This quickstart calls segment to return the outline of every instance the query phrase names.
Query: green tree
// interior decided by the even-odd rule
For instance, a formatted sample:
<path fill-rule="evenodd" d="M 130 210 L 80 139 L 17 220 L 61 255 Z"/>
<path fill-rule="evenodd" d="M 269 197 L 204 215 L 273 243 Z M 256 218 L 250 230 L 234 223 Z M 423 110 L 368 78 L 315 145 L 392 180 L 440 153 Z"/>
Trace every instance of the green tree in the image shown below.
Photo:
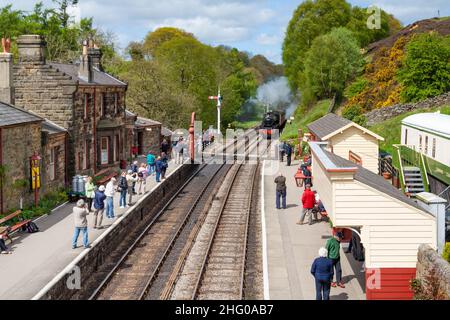
<path fill-rule="evenodd" d="M 305 57 L 315 38 L 320 35 L 328 32 L 335 27 L 344 26 L 349 22 L 351 15 L 351 6 L 344 0 L 307 0 L 300 5 L 295 11 L 292 18 L 289 23 L 283 45 L 283 62 L 285 66 L 285 72 L 290 84 L 293 89 L 298 89 L 301 83 L 300 74 L 304 68 Z"/>
<path fill-rule="evenodd" d="M 399 78 L 404 87 L 401 94 L 402 98 L 405 102 L 418 101 L 450 91 L 450 36 L 443 37 L 435 33 L 427 33 L 415 36 L 408 44 L 406 48 L 406 56 L 402 67 L 399 71 Z"/>
<path fill-rule="evenodd" d="M 370 15 L 365 8 L 353 7 L 344 0 L 308 0 L 300 4 L 289 23 L 283 44 L 283 60 L 285 68 L 285 73 L 293 90 L 297 90 L 301 85 L 304 80 L 304 68 L 305 58 L 315 38 L 328 33 L 334 28 L 341 27 L 345 27 L 354 33 L 354 35 L 358 42 L 359 46 L 363 47 L 373 42 L 386 37 L 395 32 L 401 27 L 400 22 L 391 15 L 381 10 L 381 29 L 367 29 L 367 21 Z"/>
<path fill-rule="evenodd" d="M 335 94 L 341 94 L 347 81 L 356 75 L 363 62 L 357 41 L 350 31 L 345 28 L 338 28 L 325 35 L 317 37 L 313 42 L 312 46 L 305 59 L 305 82 L 303 86 L 304 89 L 311 92 L 315 97 L 320 98 L 332 97 Z"/>

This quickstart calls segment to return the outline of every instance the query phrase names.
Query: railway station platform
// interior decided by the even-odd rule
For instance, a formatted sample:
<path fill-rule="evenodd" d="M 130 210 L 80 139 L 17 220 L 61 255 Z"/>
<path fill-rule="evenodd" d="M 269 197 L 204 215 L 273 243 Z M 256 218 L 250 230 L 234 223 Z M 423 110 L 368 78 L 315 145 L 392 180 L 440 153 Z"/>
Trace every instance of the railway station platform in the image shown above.
<path fill-rule="evenodd" d="M 285 162 L 272 161 L 266 160 L 262 171 L 263 185 L 262 199 L 263 231 L 264 280 L 264 289 L 265 299 L 310 300 L 315 300 L 315 284 L 314 279 L 310 272 L 311 266 L 314 260 L 318 255 L 318 249 L 323 246 L 332 235 L 330 224 L 326 222 L 300 225 L 295 224 L 300 218 L 302 208 L 301 199 L 303 188 L 297 187 L 294 177 L 300 162 L 294 160 L 289 168 Z M 364 283 L 365 274 L 362 263 L 354 260 L 351 254 L 346 254 L 341 247 L 341 260 L 343 280 L 346 288 L 331 288 L 330 300 L 365 300 Z M 273 181 L 280 171 L 286 177 L 287 193 L 287 209 L 276 210 L 275 199 L 276 185 Z"/>
<path fill-rule="evenodd" d="M 13 237 L 13 243 L 8 245 L 14 254 L 0 256 L 0 300 L 27 300 L 32 298 L 80 254 L 85 250 L 81 245 L 82 239 L 81 234 L 78 241 L 79 249 L 71 249 L 71 241 L 74 230 L 74 224 L 72 212 L 75 203 L 68 203 L 54 210 L 50 215 L 41 217 L 36 222 L 41 232 L 30 234 L 22 232 Z M 115 219 L 109 219 L 104 216 L 103 223 L 104 229 L 92 229 L 93 214 L 88 215 L 88 224 L 89 242 L 92 243 L 104 233 L 116 220 L 134 207 L 122 209 L 119 206 L 119 193 L 116 193 L 114 200 Z M 154 176 L 147 178 L 146 194 L 133 196 L 133 203 L 144 197 L 151 197 L 151 193 L 157 186 Z M 172 159 L 168 166 L 167 177 L 175 172 L 181 165 L 176 165 Z"/>

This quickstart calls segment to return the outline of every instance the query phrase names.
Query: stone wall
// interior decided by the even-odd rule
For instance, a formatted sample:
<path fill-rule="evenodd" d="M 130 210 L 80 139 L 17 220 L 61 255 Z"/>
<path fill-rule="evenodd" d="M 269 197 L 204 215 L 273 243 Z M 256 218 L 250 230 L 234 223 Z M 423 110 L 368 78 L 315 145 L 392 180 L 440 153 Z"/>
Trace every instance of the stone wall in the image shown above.
<path fill-rule="evenodd" d="M 76 264 L 80 271 L 81 281 L 81 290 L 73 289 L 68 288 L 67 283 L 72 279 L 73 268 L 66 274 L 60 278 L 39 298 L 45 300 L 65 299 L 70 299 L 77 295 L 85 297 L 90 295 L 82 290 L 87 288 L 92 275 L 101 267 L 109 263 L 108 258 L 114 256 L 119 257 L 125 252 L 118 252 L 119 249 L 126 250 L 123 245 L 124 241 L 130 241 L 130 237 L 134 237 L 140 233 L 163 207 L 168 200 L 173 196 L 174 192 L 182 186 L 187 179 L 198 167 L 197 165 L 184 165 L 162 182 L 152 193 L 147 195 L 143 200 L 138 202 L 131 212 L 127 213 L 118 225 L 113 226 L 110 230 L 94 243 L 94 245 Z"/>
<path fill-rule="evenodd" d="M 434 250 L 430 246 L 426 245 L 420 245 L 418 253 L 418 260 L 416 270 L 416 277 L 421 280 L 425 278 L 431 269 L 434 267 L 437 272 L 441 285 L 441 286 L 447 294 L 447 296 L 450 300 L 450 264 L 446 261 Z"/>
<path fill-rule="evenodd" d="M 157 126 L 153 126 L 146 128 L 141 131 L 143 135 L 143 137 L 142 141 L 143 143 L 142 148 L 142 152 L 145 156 L 149 151 L 154 155 L 160 155 L 161 151 L 161 127 L 162 126 L 158 125 Z M 150 130 L 146 129 L 151 129 L 151 132 Z"/>
<path fill-rule="evenodd" d="M 80 86 L 75 95 L 74 104 L 74 117 L 72 135 L 73 145 L 75 157 L 75 173 L 85 175 L 92 175 L 94 166 L 100 169 L 119 165 L 120 160 L 125 159 L 125 129 L 124 131 L 125 119 L 124 107 L 125 99 L 125 88 L 108 87 Z M 109 163 L 105 165 L 100 164 L 101 156 L 100 147 L 101 141 L 101 137 L 108 137 L 109 145 Z M 115 135 L 119 137 L 119 150 L 116 157 L 114 156 L 115 144 L 114 140 Z M 85 117 L 86 99 L 88 100 L 87 117 Z M 115 96 L 117 93 L 117 109 Z M 96 145 L 93 144 L 96 138 Z M 94 135 L 94 125 L 96 130 Z"/>
<path fill-rule="evenodd" d="M 42 186 L 43 186 L 42 190 L 43 194 L 54 191 L 58 191 L 60 189 L 65 187 L 66 179 L 66 166 L 65 164 L 66 154 L 65 150 L 66 146 L 66 134 L 64 131 L 63 133 L 53 134 L 48 135 L 43 144 L 42 149 Z M 55 171 L 52 180 L 52 170 L 50 165 L 52 148 L 55 150 L 54 169 Z"/>
<path fill-rule="evenodd" d="M 77 88 L 76 82 L 66 75 L 54 69 L 48 65 L 29 63 L 23 62 L 14 67 L 15 101 L 16 106 L 24 108 L 52 121 L 63 128 L 70 130 L 72 127 L 74 94 Z"/>
<path fill-rule="evenodd" d="M 365 114 L 367 121 L 367 125 L 371 126 L 375 124 L 405 113 L 416 110 L 433 108 L 438 107 L 445 105 L 450 105 L 450 92 L 449 92 L 442 95 L 427 99 L 418 103 L 400 104 L 388 107 L 377 109 Z"/>
<path fill-rule="evenodd" d="M 3 187 L 4 199 L 4 211 L 8 213 L 8 210 L 19 208 L 19 198 L 18 191 L 12 188 L 13 183 L 20 179 L 26 179 L 30 184 L 30 157 L 36 152 L 41 153 L 41 123 L 29 123 L 10 127 L 2 128 L 2 147 L 3 163 L 6 168 L 6 176 Z M 24 192 L 24 206 L 32 203 L 34 198 L 29 186 Z"/>

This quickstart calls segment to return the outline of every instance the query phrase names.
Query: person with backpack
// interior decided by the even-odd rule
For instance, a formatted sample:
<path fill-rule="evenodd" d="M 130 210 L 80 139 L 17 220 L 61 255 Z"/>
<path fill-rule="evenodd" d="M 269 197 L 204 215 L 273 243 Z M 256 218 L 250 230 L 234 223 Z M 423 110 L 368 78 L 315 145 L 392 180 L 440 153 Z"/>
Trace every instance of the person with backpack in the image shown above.
<path fill-rule="evenodd" d="M 139 167 L 138 165 L 138 161 L 134 161 L 132 165 L 131 166 L 131 170 L 134 176 L 135 174 L 136 178 L 136 181 L 132 182 L 131 187 L 132 185 L 132 194 L 136 195 L 136 189 L 135 189 L 137 181 L 137 176 Z"/>
<path fill-rule="evenodd" d="M 162 171 L 163 164 L 161 160 L 161 157 L 158 157 L 155 164 L 156 166 L 156 182 L 159 183 L 160 181 L 160 179 Z"/>
<path fill-rule="evenodd" d="M 145 188 L 147 175 L 147 169 L 145 163 L 142 163 L 138 170 L 138 173 L 137 178 L 138 176 L 137 186 L 138 190 L 137 191 L 138 195 L 140 195 L 145 192 Z"/>
<path fill-rule="evenodd" d="M 128 190 L 128 185 L 126 177 L 126 172 L 122 172 L 119 182 L 118 186 L 120 193 L 120 200 L 119 202 L 120 208 L 125 208 L 126 206 L 126 197 Z"/>
<path fill-rule="evenodd" d="M 168 167 L 168 164 L 169 160 L 166 153 L 163 152 L 161 155 L 162 168 L 161 169 L 161 178 L 164 179 L 165 179 L 165 175 Z"/>
<path fill-rule="evenodd" d="M 105 208 L 104 202 L 106 198 L 105 192 L 105 188 L 102 184 L 99 188 L 95 193 L 94 204 L 94 229 L 101 228 L 103 219 L 104 208 Z"/>
<path fill-rule="evenodd" d="M 73 213 L 75 226 L 75 230 L 72 241 L 72 249 L 77 249 L 77 243 L 80 232 L 83 232 L 83 244 L 85 248 L 89 248 L 88 233 L 88 228 L 87 216 L 89 213 L 87 206 L 84 200 L 80 199 L 77 204 L 73 209 Z"/>
<path fill-rule="evenodd" d="M 92 210 L 92 205 L 95 195 L 95 185 L 94 185 L 92 177 L 88 176 L 85 185 L 85 194 L 89 212 L 93 211 Z"/>

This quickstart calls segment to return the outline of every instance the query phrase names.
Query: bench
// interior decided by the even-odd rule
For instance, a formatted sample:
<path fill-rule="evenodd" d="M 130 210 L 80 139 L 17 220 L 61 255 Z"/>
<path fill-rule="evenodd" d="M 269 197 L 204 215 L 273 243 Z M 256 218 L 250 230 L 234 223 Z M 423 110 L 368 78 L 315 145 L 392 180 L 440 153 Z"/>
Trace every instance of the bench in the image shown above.
<path fill-rule="evenodd" d="M 97 185 L 103 185 L 113 178 L 113 177 L 116 178 L 118 174 L 117 172 L 112 172 L 114 173 L 111 173 L 103 177 L 97 181 Z"/>
<path fill-rule="evenodd" d="M 12 237 L 11 239 L 10 234 L 20 229 L 25 226 L 30 222 L 33 220 L 29 219 L 26 219 L 28 220 L 23 220 L 19 221 L 13 225 L 6 228 L 3 232 L 3 233 L 7 239 L 8 238 L 12 243 Z M 1 225 L 18 217 L 21 215 L 22 211 L 19 210 L 6 216 L 0 219 L 0 225 Z"/>

